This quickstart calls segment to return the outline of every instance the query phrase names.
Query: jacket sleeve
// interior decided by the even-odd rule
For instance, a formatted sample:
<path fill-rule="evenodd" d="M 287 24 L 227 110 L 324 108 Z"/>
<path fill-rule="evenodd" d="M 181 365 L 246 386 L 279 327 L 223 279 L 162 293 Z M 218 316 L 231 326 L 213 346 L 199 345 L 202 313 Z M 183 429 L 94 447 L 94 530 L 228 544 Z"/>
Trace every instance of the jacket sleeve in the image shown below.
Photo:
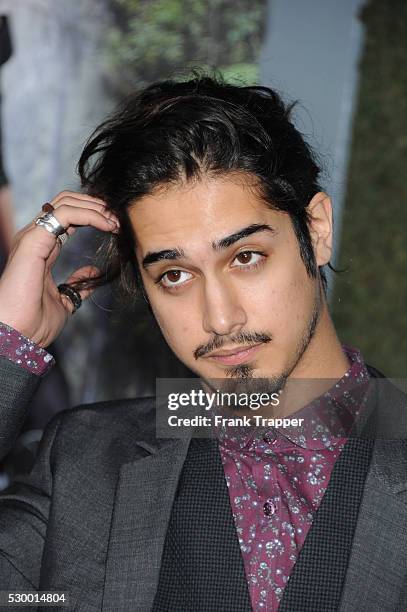
<path fill-rule="evenodd" d="M 52 485 L 50 458 L 53 443 L 61 418 L 59 413 L 51 421 L 45 430 L 33 468 L 30 474 L 14 481 L 7 489 L 0 493 L 0 590 L 25 588 L 29 589 L 38 588 L 40 579 L 41 561 L 47 527 L 50 504 Z M 12 446 L 25 419 L 29 400 L 36 389 L 40 378 L 6 359 L 0 357 L 0 459 L 4 456 Z"/>
<path fill-rule="evenodd" d="M 39 384 L 41 377 L 29 372 L 23 368 L 4 357 L 0 357 L 0 461 L 4 458 L 13 446 L 26 418 L 29 403 Z"/>

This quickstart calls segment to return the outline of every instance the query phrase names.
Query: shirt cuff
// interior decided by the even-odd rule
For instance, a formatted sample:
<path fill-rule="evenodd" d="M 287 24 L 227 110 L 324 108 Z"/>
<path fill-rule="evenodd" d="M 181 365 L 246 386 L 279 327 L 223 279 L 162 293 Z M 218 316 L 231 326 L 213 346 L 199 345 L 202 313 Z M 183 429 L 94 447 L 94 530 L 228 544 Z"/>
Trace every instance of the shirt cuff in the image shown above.
<path fill-rule="evenodd" d="M 5 358 L 22 367 L 30 372 L 39 376 L 43 376 L 52 368 L 55 363 L 54 357 L 43 348 L 39 346 L 16 330 L 6 324 L 0 322 L 0 356 Z"/>

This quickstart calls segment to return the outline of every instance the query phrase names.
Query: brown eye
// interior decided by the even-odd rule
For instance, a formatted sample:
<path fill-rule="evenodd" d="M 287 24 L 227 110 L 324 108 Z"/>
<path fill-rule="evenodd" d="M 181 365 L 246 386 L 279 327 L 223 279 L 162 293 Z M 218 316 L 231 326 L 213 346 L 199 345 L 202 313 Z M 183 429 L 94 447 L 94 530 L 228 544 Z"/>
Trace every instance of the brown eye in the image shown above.
<path fill-rule="evenodd" d="M 180 278 L 181 274 L 181 271 L 179 270 L 172 270 L 166 273 L 166 275 L 167 279 L 171 282 L 173 283 L 177 282 Z"/>
<path fill-rule="evenodd" d="M 242 251 L 236 255 L 234 261 L 237 263 L 232 267 L 251 269 L 262 262 L 267 257 L 263 253 L 256 251 Z"/>
<path fill-rule="evenodd" d="M 160 282 L 161 286 L 168 288 L 175 287 L 182 285 L 187 281 L 192 278 L 192 274 L 182 270 L 173 269 L 168 271 L 161 277 Z"/>
<path fill-rule="evenodd" d="M 253 253 L 249 251 L 245 251 L 247 252 L 242 252 L 237 255 L 236 258 L 241 264 L 247 264 L 251 261 Z"/>

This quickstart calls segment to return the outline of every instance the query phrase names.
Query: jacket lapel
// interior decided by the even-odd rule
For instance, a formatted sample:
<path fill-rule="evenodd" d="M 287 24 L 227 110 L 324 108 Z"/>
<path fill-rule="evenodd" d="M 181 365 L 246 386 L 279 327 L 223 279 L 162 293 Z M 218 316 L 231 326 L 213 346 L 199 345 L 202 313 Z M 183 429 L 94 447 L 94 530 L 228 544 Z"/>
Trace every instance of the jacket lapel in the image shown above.
<path fill-rule="evenodd" d="M 278 612 L 325 612 L 338 610 L 356 523 L 365 480 L 369 465 L 371 454 L 372 440 L 349 439 L 333 469 L 329 484 L 289 579 Z"/>
<path fill-rule="evenodd" d="M 378 399 L 372 420 L 375 440 L 370 470 L 367 477 L 344 586 L 340 608 L 341 612 L 369 612 L 400 611 L 407 609 L 407 585 L 406 581 L 407 553 L 407 441 L 406 396 L 387 380 L 382 378 L 376 386 L 376 395 Z"/>
<path fill-rule="evenodd" d="M 151 610 L 157 586 L 164 540 L 179 477 L 190 443 L 189 439 L 160 441 L 158 449 L 148 446 L 150 455 L 122 466 L 116 491 L 107 559 L 103 608 L 104 612 L 112 610 L 147 612 Z"/>

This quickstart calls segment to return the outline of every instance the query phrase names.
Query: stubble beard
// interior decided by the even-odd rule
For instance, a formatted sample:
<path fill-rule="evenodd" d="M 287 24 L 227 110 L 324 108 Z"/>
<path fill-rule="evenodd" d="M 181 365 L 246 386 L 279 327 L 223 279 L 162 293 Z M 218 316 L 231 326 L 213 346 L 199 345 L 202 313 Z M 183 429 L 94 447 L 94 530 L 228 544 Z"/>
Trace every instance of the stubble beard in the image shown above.
<path fill-rule="evenodd" d="M 273 375 L 266 378 L 254 376 L 255 368 L 252 364 L 244 364 L 228 368 L 225 372 L 226 378 L 217 380 L 218 386 L 222 387 L 222 392 L 229 393 L 243 393 L 247 394 L 262 393 L 266 393 L 270 394 L 277 393 L 283 390 L 288 379 L 301 360 L 313 337 L 322 311 L 322 302 L 320 288 L 318 285 L 318 290 L 315 297 L 311 315 L 300 338 L 296 349 L 289 365 L 284 371 L 279 374 Z"/>

